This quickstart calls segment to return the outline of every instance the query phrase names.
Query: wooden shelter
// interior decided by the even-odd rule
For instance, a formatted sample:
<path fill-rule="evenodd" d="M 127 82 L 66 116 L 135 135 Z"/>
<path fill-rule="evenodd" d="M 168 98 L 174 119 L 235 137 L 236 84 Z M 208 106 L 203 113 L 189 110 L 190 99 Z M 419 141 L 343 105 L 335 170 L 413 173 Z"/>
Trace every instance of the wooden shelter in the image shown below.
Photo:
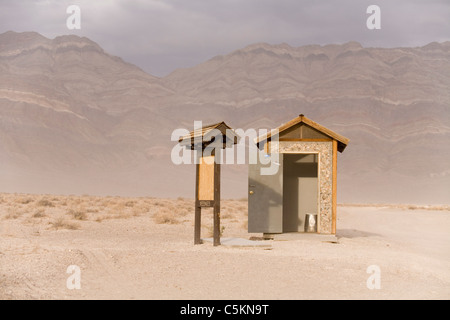
<path fill-rule="evenodd" d="M 220 245 L 220 166 L 217 150 L 223 149 L 237 144 L 239 138 L 232 128 L 231 128 L 223 122 L 220 122 L 215 124 L 196 129 L 178 140 L 181 145 L 192 150 L 197 150 L 196 167 L 195 207 L 194 238 L 194 244 L 201 244 L 201 208 L 206 207 L 213 207 L 213 230 L 214 246 Z"/>
<path fill-rule="evenodd" d="M 305 222 L 311 214 L 316 217 L 316 232 L 323 234 L 336 234 L 337 160 L 337 152 L 343 152 L 349 142 L 348 139 L 324 127 L 301 114 L 297 117 L 266 134 L 256 138 L 256 143 L 264 157 L 274 160 L 279 168 L 275 174 L 269 175 L 261 175 L 261 168 L 267 166 L 260 162 L 249 165 L 249 193 L 248 232 L 255 233 L 273 234 L 291 232 L 304 232 L 306 228 Z"/>

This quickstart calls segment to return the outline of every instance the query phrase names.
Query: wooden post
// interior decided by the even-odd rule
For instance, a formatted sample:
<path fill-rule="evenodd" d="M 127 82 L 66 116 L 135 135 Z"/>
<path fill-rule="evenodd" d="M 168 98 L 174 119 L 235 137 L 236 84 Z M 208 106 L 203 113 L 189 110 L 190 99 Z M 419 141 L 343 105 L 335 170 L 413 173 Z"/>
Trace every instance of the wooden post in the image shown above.
<path fill-rule="evenodd" d="M 214 242 L 214 246 L 216 246 L 220 245 L 220 164 L 216 162 L 218 161 L 217 157 L 216 155 L 214 166 L 214 218 L 213 216 L 214 223 L 213 230 Z"/>
<path fill-rule="evenodd" d="M 196 175 L 195 198 L 194 237 L 194 244 L 201 244 L 201 209 L 204 207 L 213 207 L 213 228 L 214 246 L 220 245 L 220 164 L 219 162 L 220 154 L 216 154 L 216 151 L 227 148 L 231 143 L 233 145 L 238 143 L 239 136 L 229 127 L 223 121 L 214 125 L 200 128 L 196 128 L 194 122 L 194 130 L 187 135 L 179 139 L 179 143 L 186 147 L 196 151 Z"/>
<path fill-rule="evenodd" d="M 199 168 L 200 164 L 198 162 L 196 165 L 196 177 L 195 198 L 195 211 L 194 232 L 194 244 L 201 244 L 201 209 L 198 196 L 199 182 Z"/>
<path fill-rule="evenodd" d="M 333 139 L 332 145 L 333 143 L 332 162 L 332 230 L 331 234 L 336 234 L 336 229 L 337 207 L 337 141 Z"/>
<path fill-rule="evenodd" d="M 196 177 L 195 200 L 195 210 L 194 233 L 194 244 L 201 244 L 201 211 L 202 207 L 213 207 L 213 240 L 214 246 L 220 245 L 220 165 L 215 158 L 211 168 L 212 172 L 206 167 L 201 168 L 201 164 L 206 165 L 204 157 L 201 157 L 196 165 Z M 213 177 L 213 183 L 211 179 L 211 172 Z"/>

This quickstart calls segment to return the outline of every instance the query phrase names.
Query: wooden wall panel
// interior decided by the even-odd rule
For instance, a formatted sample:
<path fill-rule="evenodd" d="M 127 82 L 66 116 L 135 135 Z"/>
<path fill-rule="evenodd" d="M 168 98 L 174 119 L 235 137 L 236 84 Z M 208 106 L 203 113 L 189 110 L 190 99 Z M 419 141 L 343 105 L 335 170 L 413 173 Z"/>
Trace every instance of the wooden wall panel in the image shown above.
<path fill-rule="evenodd" d="M 200 159 L 199 170 L 198 200 L 214 200 L 214 156 L 209 156 L 207 157 L 203 157 Z"/>
<path fill-rule="evenodd" d="M 332 166 L 332 234 L 336 234 L 336 230 L 337 210 L 337 141 L 333 139 Z"/>

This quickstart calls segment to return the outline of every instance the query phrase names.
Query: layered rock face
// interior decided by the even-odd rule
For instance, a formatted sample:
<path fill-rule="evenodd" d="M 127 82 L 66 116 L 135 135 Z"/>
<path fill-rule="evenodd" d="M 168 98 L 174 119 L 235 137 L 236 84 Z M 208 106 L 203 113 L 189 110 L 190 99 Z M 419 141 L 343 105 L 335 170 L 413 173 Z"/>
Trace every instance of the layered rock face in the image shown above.
<path fill-rule="evenodd" d="M 223 56 L 218 56 L 192 68 L 177 70 L 162 79 L 146 73 L 137 67 L 107 53 L 92 40 L 71 35 L 48 39 L 36 33 L 8 32 L 0 35 L 0 157 L 1 189 L 8 192 L 81 193 L 165 196 L 193 196 L 193 166 L 174 166 L 169 154 L 175 142 L 171 141 L 171 134 L 176 127 L 193 130 L 193 120 L 202 120 L 204 124 L 226 121 L 233 128 L 274 128 L 301 114 L 351 139 L 346 151 L 338 156 L 338 196 L 341 202 L 399 202 L 448 203 L 450 186 L 450 52 L 450 43 L 432 43 L 418 48 L 365 48 L 354 42 L 338 45 L 292 47 L 288 45 L 255 44 Z M 247 194 L 246 165 L 223 166 L 224 197 L 242 197 Z"/>

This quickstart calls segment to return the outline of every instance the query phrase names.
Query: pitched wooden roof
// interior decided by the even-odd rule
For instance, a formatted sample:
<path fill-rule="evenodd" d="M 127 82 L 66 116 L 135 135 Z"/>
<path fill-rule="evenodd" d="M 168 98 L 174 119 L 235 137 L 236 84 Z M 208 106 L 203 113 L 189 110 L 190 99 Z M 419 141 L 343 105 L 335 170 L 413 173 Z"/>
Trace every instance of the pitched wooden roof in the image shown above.
<path fill-rule="evenodd" d="M 349 139 L 343 136 L 338 134 L 331 130 L 319 124 L 308 118 L 301 113 L 299 116 L 284 124 L 274 130 L 272 130 L 268 133 L 260 136 L 255 139 L 256 145 L 266 140 L 269 140 L 273 134 L 275 134 L 278 130 L 279 136 L 284 131 L 298 124 L 303 123 L 315 129 L 334 140 L 338 141 L 338 151 L 342 152 L 349 143 Z"/>
<path fill-rule="evenodd" d="M 189 134 L 182 137 L 179 140 L 180 145 L 188 147 L 188 146 L 193 147 L 201 142 L 203 144 L 207 144 L 211 142 L 212 138 L 216 136 L 219 131 L 225 139 L 223 141 L 226 146 L 229 146 L 233 144 L 237 144 L 239 137 L 232 128 L 222 121 L 217 123 L 193 130 Z"/>

